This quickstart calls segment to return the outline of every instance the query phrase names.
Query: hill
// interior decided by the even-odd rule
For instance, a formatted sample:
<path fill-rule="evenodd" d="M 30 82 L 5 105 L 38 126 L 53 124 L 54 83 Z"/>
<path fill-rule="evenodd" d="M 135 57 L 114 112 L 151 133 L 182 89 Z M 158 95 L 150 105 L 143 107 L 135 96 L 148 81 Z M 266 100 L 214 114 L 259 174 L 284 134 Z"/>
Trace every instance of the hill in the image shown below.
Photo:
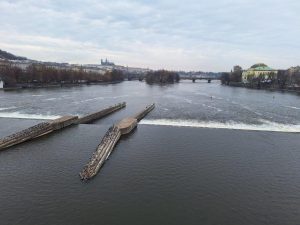
<path fill-rule="evenodd" d="M 17 56 L 5 51 L 2 51 L 0 48 L 0 59 L 13 60 L 28 60 L 26 59 L 28 58 L 24 57 Z"/>

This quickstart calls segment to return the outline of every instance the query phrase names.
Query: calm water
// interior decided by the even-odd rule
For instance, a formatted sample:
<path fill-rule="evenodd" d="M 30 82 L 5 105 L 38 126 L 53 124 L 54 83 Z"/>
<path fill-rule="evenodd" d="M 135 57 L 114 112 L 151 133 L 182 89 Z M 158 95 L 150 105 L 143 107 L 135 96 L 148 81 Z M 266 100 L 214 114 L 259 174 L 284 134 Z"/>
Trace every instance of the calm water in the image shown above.
<path fill-rule="evenodd" d="M 45 120 L 68 114 L 82 115 L 122 101 L 127 101 L 127 108 L 91 125 L 75 126 L 39 139 L 16 146 L 0 153 L 0 225 L 18 224 L 27 225 L 38 224 L 140 224 L 278 224 L 300 224 L 300 133 L 300 96 L 284 93 L 262 91 L 225 87 L 216 82 L 211 84 L 186 82 L 170 86 L 150 86 L 140 82 L 125 82 L 119 84 L 103 86 L 89 86 L 60 89 L 43 89 L 8 92 L 0 92 L 0 137 Z M 78 174 L 88 160 L 109 126 L 123 118 L 134 114 L 148 104 L 156 102 L 156 109 L 145 118 L 133 134 L 121 140 L 97 177 L 87 184 L 80 181 Z"/>

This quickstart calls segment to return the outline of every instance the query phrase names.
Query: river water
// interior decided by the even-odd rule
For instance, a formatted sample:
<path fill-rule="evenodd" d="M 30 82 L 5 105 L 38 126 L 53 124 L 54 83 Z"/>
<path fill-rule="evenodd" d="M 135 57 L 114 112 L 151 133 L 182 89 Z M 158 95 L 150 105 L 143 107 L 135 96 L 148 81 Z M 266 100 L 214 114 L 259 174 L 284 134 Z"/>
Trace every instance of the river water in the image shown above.
<path fill-rule="evenodd" d="M 143 82 L 133 81 L 110 85 L 88 86 L 67 88 L 41 89 L 0 92 L 0 138 L 47 119 L 53 119 L 63 115 L 83 115 L 123 101 L 127 102 L 127 108 L 92 124 L 75 126 L 11 148 L 0 153 L 0 225 L 16 224 L 28 225 L 37 224 L 112 224 L 250 224 L 300 224 L 300 218 L 300 96 L 295 94 L 227 87 L 215 82 L 211 83 L 184 81 L 178 84 L 162 86 L 148 85 Z M 134 114 L 152 102 L 156 102 L 156 108 L 142 121 L 132 135 L 121 139 L 115 150 L 99 173 L 92 181 L 85 183 L 80 180 L 78 174 L 87 162 L 108 128 L 123 118 Z"/>

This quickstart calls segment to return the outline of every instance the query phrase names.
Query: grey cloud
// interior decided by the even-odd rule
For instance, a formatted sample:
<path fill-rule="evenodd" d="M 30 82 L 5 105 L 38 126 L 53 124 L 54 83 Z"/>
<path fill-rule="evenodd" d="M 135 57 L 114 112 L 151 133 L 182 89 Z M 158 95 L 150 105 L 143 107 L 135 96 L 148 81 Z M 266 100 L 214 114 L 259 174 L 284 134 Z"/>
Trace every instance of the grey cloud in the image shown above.
<path fill-rule="evenodd" d="M 0 0 L 0 24 L 2 33 L 0 39 L 0 48 L 6 47 L 6 50 L 16 50 L 28 57 L 45 59 L 50 58 L 54 61 L 71 61 L 95 63 L 102 57 L 110 57 L 119 64 L 148 67 L 161 68 L 194 70 L 198 69 L 207 70 L 229 70 L 236 62 L 246 67 L 260 60 L 264 60 L 272 66 L 284 68 L 298 63 L 300 55 L 298 38 L 300 34 L 300 3 L 296 0 L 286 0 L 285 2 L 277 0 L 217 0 L 213 1 L 199 0 L 176 1 L 172 0 L 152 1 L 148 0 L 140 1 L 125 0 L 121 1 L 107 1 L 91 0 L 83 1 L 75 0 L 57 1 L 43 0 L 39 1 L 29 0 L 10 1 Z M 53 55 L 53 51 L 58 53 Z"/>

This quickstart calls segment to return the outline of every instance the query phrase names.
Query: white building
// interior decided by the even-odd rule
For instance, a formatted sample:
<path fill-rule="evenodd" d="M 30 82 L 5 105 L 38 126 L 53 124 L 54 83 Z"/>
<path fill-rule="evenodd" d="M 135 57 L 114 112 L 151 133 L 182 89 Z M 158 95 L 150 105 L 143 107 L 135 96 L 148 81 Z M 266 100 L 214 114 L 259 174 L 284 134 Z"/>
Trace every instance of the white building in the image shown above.
<path fill-rule="evenodd" d="M 259 63 L 252 66 L 252 67 L 242 73 L 242 81 L 243 83 L 247 83 L 253 79 L 260 77 L 262 77 L 262 79 L 266 81 L 270 80 L 272 76 L 273 76 L 277 77 L 278 71 L 278 70 L 273 69 L 268 66 L 267 65 L 262 63 Z"/>

